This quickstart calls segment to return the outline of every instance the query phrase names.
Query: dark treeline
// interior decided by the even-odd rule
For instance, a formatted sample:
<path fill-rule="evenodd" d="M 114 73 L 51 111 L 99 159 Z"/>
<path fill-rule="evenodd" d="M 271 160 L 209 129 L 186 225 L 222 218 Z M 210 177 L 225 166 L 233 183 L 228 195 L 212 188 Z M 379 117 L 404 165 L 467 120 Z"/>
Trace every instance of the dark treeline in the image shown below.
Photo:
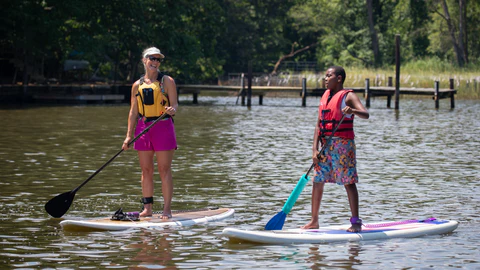
<path fill-rule="evenodd" d="M 213 82 L 220 76 L 230 73 L 247 71 L 249 61 L 253 62 L 253 71 L 272 74 L 281 71 L 281 63 L 285 61 L 313 61 L 322 69 L 333 64 L 374 68 L 388 67 L 394 63 L 395 34 L 401 36 L 402 62 L 433 58 L 454 63 L 459 67 L 478 67 L 480 57 L 480 1 L 474 0 L 254 0 L 80 0 L 19 0 L 15 1 L 1 1 L 0 16 L 0 70 L 2 83 L 44 83 L 49 80 L 63 82 L 78 80 L 86 81 L 99 80 L 122 83 L 132 83 L 143 71 L 140 60 L 142 50 L 150 46 L 156 46 L 167 56 L 161 70 L 183 83 Z M 76 60 L 76 69 L 72 71 L 66 63 Z"/>

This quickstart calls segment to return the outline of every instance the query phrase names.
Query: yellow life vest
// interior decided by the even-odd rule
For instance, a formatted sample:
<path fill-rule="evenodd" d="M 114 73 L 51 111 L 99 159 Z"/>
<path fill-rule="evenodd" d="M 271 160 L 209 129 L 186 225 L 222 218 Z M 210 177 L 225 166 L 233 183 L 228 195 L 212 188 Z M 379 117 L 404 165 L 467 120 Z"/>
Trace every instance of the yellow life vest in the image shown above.
<path fill-rule="evenodd" d="M 165 111 L 166 107 L 170 106 L 168 96 L 163 87 L 163 76 L 160 83 L 158 80 L 151 84 L 145 84 L 142 79 L 139 86 L 137 96 L 138 105 L 138 109 L 140 117 L 144 117 L 148 118 L 161 116 Z"/>

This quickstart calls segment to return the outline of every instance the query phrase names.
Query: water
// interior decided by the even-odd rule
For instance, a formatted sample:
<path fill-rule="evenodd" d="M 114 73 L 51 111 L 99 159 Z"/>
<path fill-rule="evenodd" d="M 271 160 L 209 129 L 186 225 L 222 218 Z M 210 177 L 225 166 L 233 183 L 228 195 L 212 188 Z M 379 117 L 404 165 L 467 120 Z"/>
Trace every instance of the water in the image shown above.
<path fill-rule="evenodd" d="M 247 229 L 262 229 L 271 218 L 280 211 L 299 178 L 311 165 L 311 145 L 318 102 L 317 98 L 308 98 L 307 107 L 302 107 L 300 98 L 264 98 L 264 106 L 258 106 L 255 98 L 251 108 L 235 105 L 236 97 L 201 97 L 197 106 L 191 105 L 191 97 L 183 97 L 175 121 L 179 145 L 173 164 L 175 187 L 173 208 L 178 210 L 215 206 L 235 208 L 235 217 L 219 222 L 182 228 L 83 233 L 64 232 L 59 225 L 60 219 L 53 219 L 44 210 L 44 204 L 52 197 L 75 188 L 120 150 L 126 131 L 128 105 L 33 107 L 0 109 L 3 126 L 0 139 L 0 206 L 2 210 L 0 230 L 0 269 L 139 269 L 266 269 L 275 268 L 298 269 L 374 269 L 479 268 L 480 198 L 480 166 L 478 160 L 480 145 L 480 123 L 477 117 L 480 106 L 479 101 L 457 100 L 455 110 L 449 110 L 449 100 L 442 100 L 438 111 L 430 99 L 401 99 L 399 111 L 387 108 L 385 99 L 372 100 L 369 120 L 357 119 L 356 123 L 360 205 L 361 217 L 368 222 L 374 222 L 432 217 L 457 220 L 461 223 L 454 233 L 419 238 L 325 244 L 306 244 L 279 246 L 231 243 L 220 234 L 226 226 Z M 78 192 L 70 210 L 63 218 L 86 218 L 111 215 L 119 206 L 128 211 L 138 210 L 141 195 L 138 159 L 134 151 L 125 151 Z M 350 216 L 345 189 L 341 186 L 326 185 L 320 220 L 325 225 L 346 224 Z M 305 224 L 310 219 L 310 200 L 311 184 L 308 184 L 289 215 L 284 228 L 295 228 Z M 160 201 L 160 184 L 157 180 L 155 200 Z M 155 203 L 154 211 L 161 210 L 161 203 Z"/>

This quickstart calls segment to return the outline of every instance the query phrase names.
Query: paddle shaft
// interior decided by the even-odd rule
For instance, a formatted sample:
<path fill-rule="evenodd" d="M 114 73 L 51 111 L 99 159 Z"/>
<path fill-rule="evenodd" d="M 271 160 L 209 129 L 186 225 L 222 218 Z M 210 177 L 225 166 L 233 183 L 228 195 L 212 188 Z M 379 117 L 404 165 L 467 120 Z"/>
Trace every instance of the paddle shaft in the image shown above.
<path fill-rule="evenodd" d="M 88 178 L 81 184 L 78 187 L 71 191 L 71 193 L 75 193 L 101 171 L 108 165 L 125 150 L 123 148 L 118 152 L 104 164 Z M 143 135 L 147 132 L 159 121 L 165 118 L 168 114 L 165 113 L 156 119 L 147 127 L 139 134 L 132 140 L 128 143 L 128 147 L 129 147 L 137 140 Z"/>
<path fill-rule="evenodd" d="M 288 198 L 283 207 L 282 210 L 286 215 L 290 212 L 301 193 L 308 182 L 309 180 L 306 174 L 304 174 L 300 179 L 291 194 Z"/>
<path fill-rule="evenodd" d="M 341 124 L 343 121 L 345 117 L 345 114 L 343 114 L 342 117 L 336 126 L 333 130 L 330 137 L 327 140 L 322 147 L 317 156 L 317 158 L 320 158 L 322 154 L 322 153 L 326 148 L 334 136 L 334 135 L 338 128 Z M 306 174 L 307 177 L 308 175 L 313 168 L 315 164 L 316 163 L 312 163 L 312 164 Z"/>
<path fill-rule="evenodd" d="M 286 214 L 288 214 L 292 208 L 298 198 L 300 194 L 303 190 L 305 186 L 308 181 L 308 175 L 314 166 L 315 163 L 313 163 L 307 172 L 307 173 L 302 176 L 294 189 L 284 205 L 282 209 L 282 211 Z M 345 118 L 345 113 L 340 120 L 338 124 L 334 129 L 331 135 L 322 147 L 317 157 L 320 157 L 322 153 L 326 148 L 329 143 L 332 139 L 336 131 Z"/>

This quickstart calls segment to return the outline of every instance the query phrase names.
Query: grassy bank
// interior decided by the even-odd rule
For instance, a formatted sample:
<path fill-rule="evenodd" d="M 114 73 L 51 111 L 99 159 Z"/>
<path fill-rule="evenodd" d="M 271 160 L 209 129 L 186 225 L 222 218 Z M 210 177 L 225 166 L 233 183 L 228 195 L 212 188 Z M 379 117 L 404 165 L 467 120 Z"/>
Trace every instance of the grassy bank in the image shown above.
<path fill-rule="evenodd" d="M 405 87 L 434 88 L 434 81 L 439 81 L 441 88 L 449 88 L 449 82 L 450 78 L 454 79 L 454 88 L 457 89 L 457 98 L 464 99 L 480 99 L 480 72 L 454 69 L 451 71 L 435 71 L 426 69 L 422 70 L 413 69 L 406 66 L 400 70 L 400 86 Z M 393 82 L 395 79 L 395 70 L 376 70 L 352 68 L 346 68 L 348 81 L 347 79 L 346 85 L 351 86 L 364 86 L 365 82 L 365 78 L 370 78 L 371 85 L 380 86 L 387 86 L 388 81 L 388 77 L 392 77 Z"/>
<path fill-rule="evenodd" d="M 402 64 L 400 72 L 400 87 L 434 88 L 434 81 L 439 81 L 441 88 L 449 88 L 451 78 L 454 79 L 454 88 L 458 90 L 456 97 L 462 99 L 480 99 L 480 67 L 472 65 L 461 69 L 450 63 L 434 58 L 431 58 Z M 395 79 L 395 66 L 390 68 L 376 69 L 370 69 L 355 67 L 345 67 L 347 75 L 347 79 L 345 83 L 345 87 L 361 87 L 365 86 L 365 79 L 369 77 L 371 86 L 388 86 L 388 78 L 392 77 L 393 86 Z M 307 87 L 321 87 L 324 71 L 319 73 L 305 72 L 301 74 L 296 74 L 287 71 L 282 73 L 275 79 L 271 79 L 273 84 L 282 85 L 301 86 L 301 78 L 307 78 Z"/>

